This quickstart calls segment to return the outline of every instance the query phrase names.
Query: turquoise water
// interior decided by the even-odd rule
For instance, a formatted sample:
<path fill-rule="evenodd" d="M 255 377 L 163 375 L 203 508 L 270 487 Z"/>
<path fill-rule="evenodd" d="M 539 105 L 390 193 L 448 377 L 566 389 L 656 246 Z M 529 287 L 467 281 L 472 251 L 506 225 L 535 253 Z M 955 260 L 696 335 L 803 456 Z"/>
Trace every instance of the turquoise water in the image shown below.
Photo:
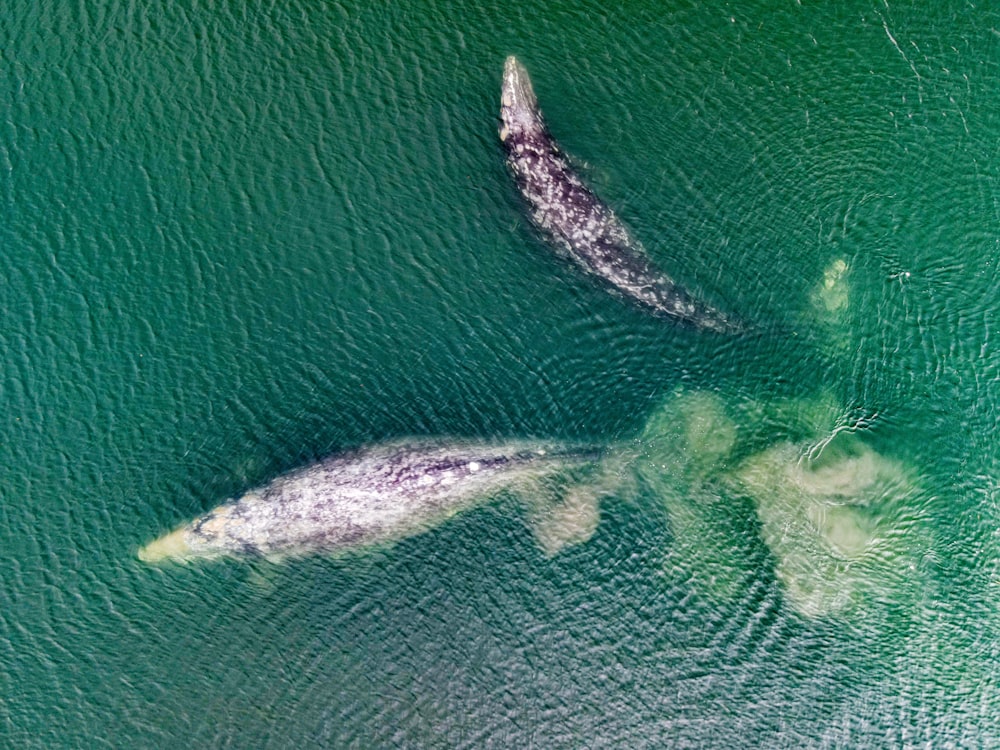
<path fill-rule="evenodd" d="M 324 3 L 14 3 L 1 12 L 0 247 L 3 427 L 0 442 L 0 733 L 9 747 L 760 747 L 994 746 L 1000 734 L 1000 598 L 997 422 L 1000 183 L 1000 13 L 955 2 L 915 7 L 884 2 L 582 5 L 427 2 L 373 6 Z M 507 497 L 372 557 L 151 567 L 136 560 L 138 547 L 232 495 L 333 450 L 408 435 L 588 439 L 637 452 L 636 477 L 605 503 L 596 537 L 549 560 L 537 550 L 518 505 Z M 508 53 L 525 62 L 554 134 L 662 266 L 720 306 L 785 333 L 745 338 L 700 337 L 631 307 L 549 252 L 527 222 L 496 138 L 501 69 Z M 813 563 L 814 540 L 772 533 L 815 506 L 796 506 L 781 447 L 814 445 L 839 427 L 900 474 L 891 489 L 856 512 L 872 516 L 873 552 L 833 568 Z M 846 606 L 795 598 L 801 585 L 851 594 Z"/>

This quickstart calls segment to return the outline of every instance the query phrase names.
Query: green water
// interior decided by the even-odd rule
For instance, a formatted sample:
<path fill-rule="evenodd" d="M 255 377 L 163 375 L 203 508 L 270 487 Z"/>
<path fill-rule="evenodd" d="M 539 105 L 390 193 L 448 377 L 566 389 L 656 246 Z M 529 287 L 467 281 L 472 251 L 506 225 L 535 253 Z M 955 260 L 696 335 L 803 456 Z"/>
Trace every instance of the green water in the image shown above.
<path fill-rule="evenodd" d="M 410 3 L 341 5 L 324 2 L 12 2 L 0 12 L 0 355 L 0 743 L 12 747 L 985 747 L 1000 744 L 1000 454 L 993 444 L 1000 403 L 998 342 L 1000 185 L 1000 13 L 987 4 L 801 3 Z M 503 499 L 371 558 L 149 567 L 135 559 L 138 546 L 236 493 L 332 450 L 407 435 L 574 438 L 679 453 L 647 463 L 638 486 L 605 502 L 597 537 L 548 561 L 535 547 L 522 513 Z M 720 306 L 785 333 L 751 338 L 702 337 L 631 307 L 550 253 L 532 231 L 504 166 L 496 132 L 501 64 L 509 53 L 526 63 L 554 134 L 662 266 Z M 859 429 L 866 446 L 910 473 L 890 519 L 906 519 L 891 561 L 862 568 L 865 595 L 851 607 L 818 614 L 797 609 L 782 576 L 782 546 L 768 544 L 768 496 L 735 491 L 724 477 L 778 445 L 811 439 L 814 420 Z M 736 442 L 687 441 L 678 392 L 712 405 Z M 836 267 L 848 268 L 832 302 L 816 292 Z"/>

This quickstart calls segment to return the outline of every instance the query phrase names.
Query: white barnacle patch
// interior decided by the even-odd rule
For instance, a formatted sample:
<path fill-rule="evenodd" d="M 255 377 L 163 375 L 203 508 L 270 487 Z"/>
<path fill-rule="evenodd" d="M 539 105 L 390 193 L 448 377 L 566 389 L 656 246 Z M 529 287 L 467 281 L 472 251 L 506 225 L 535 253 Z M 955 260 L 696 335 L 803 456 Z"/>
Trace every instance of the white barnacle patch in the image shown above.
<path fill-rule="evenodd" d="M 468 468 L 471 473 L 477 473 L 481 467 L 480 463 L 476 461 L 472 461 L 468 464 Z"/>

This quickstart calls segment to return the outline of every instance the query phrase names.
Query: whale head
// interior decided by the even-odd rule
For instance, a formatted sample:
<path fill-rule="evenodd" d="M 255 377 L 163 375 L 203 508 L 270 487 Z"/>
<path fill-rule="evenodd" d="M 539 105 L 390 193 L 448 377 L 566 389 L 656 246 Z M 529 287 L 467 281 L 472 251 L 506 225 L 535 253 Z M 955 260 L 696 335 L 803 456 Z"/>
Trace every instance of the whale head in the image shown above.
<path fill-rule="evenodd" d="M 502 141 L 506 141 L 509 136 L 543 131 L 544 127 L 538 107 L 538 103 L 526 68 L 512 55 L 505 60 L 501 97 L 501 123 L 500 136 Z"/>

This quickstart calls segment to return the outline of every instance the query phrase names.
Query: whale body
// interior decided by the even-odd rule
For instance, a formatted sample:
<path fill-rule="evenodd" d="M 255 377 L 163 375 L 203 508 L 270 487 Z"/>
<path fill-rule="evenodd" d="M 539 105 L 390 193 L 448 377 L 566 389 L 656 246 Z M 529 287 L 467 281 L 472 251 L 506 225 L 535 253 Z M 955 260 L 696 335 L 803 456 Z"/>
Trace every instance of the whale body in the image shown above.
<path fill-rule="evenodd" d="M 140 559 L 149 562 L 171 559 L 210 558 L 224 556 L 261 556 L 275 558 L 319 552 L 349 552 L 396 541 L 426 531 L 451 516 L 506 490 L 540 489 L 540 482 L 573 468 L 593 464 L 600 457 L 596 449 L 567 444 L 520 441 L 498 443 L 410 440 L 367 447 L 333 456 L 294 471 L 222 505 L 190 523 L 150 543 L 139 551 Z M 550 529 L 539 541 L 548 552 L 552 537 Z M 584 525 L 596 527 L 596 508 Z M 558 542 L 550 550 L 558 551 Z"/>
<path fill-rule="evenodd" d="M 659 313 L 678 319 L 697 328 L 722 332 L 735 332 L 744 328 L 740 322 L 695 297 L 655 266 L 611 209 L 585 185 L 551 135 L 541 112 L 527 70 L 513 55 L 506 59 L 502 84 L 500 137 L 508 163 L 520 191 L 528 203 L 533 222 L 550 242 L 589 272 L 603 279 L 626 296 Z"/>

